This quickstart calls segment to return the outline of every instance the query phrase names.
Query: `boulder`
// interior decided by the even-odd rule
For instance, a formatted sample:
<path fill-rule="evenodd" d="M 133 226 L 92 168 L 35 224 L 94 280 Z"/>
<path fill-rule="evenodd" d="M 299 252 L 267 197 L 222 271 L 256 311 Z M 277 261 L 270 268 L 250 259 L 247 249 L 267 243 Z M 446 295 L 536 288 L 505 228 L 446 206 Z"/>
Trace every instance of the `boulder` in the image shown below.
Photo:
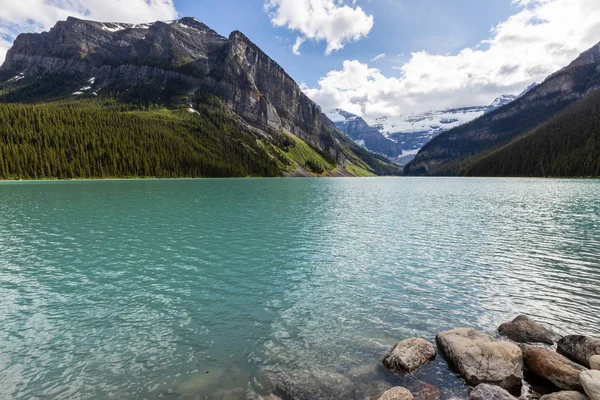
<path fill-rule="evenodd" d="M 567 390 L 581 390 L 581 385 L 579 379 L 579 375 L 584 368 L 572 362 L 565 357 L 551 350 L 537 348 L 530 346 L 523 346 L 523 355 L 525 368 L 534 374 L 551 382 L 559 388 Z"/>
<path fill-rule="evenodd" d="M 455 367 L 468 384 L 476 386 L 482 383 L 487 383 L 499 386 L 512 392 L 519 393 L 522 385 L 523 371 L 523 361 L 521 349 L 513 343 L 497 340 L 488 335 L 469 328 L 460 328 L 440 333 L 435 337 L 439 347 L 449 363 Z"/>
<path fill-rule="evenodd" d="M 590 371 L 585 371 L 580 374 L 580 380 L 584 390 L 591 400 L 600 400 L 600 371 L 592 370 L 588 370 Z"/>
<path fill-rule="evenodd" d="M 558 341 L 558 346 L 557 351 L 576 362 L 587 367 L 590 367 L 589 360 L 593 355 L 600 355 L 600 339 L 578 335 L 572 335 L 564 337 Z"/>
<path fill-rule="evenodd" d="M 541 397 L 540 400 L 591 400 L 587 396 L 579 392 L 575 391 L 563 391 L 559 392 L 553 393 Z"/>
<path fill-rule="evenodd" d="M 511 340 L 520 343 L 545 343 L 551 345 L 554 343 L 554 334 L 543 326 L 527 316 L 520 315 L 511 322 L 505 323 L 498 328 L 498 332 L 503 336 L 505 336 Z"/>
<path fill-rule="evenodd" d="M 384 357 L 382 363 L 388 368 L 403 373 L 410 373 L 420 368 L 436 357 L 436 351 L 434 345 L 426 340 L 419 338 L 410 338 L 397 343 L 391 351 Z"/>
<path fill-rule="evenodd" d="M 589 362 L 590 368 L 594 370 L 600 370 L 600 355 L 595 355 L 591 357 L 590 356 Z"/>
<path fill-rule="evenodd" d="M 498 386 L 487 384 L 480 384 L 471 391 L 469 398 L 471 400 L 515 400 L 517 399 L 504 389 Z"/>
<path fill-rule="evenodd" d="M 379 398 L 379 400 L 413 400 L 413 397 L 411 393 L 408 389 L 401 387 L 394 387 L 383 393 Z"/>

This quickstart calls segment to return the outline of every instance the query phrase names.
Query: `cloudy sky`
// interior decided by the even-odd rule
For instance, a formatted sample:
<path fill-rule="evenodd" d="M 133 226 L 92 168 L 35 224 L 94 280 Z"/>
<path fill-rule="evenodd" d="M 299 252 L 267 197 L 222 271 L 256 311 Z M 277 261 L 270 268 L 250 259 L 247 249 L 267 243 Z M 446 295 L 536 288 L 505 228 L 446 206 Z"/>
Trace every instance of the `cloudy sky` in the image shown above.
<path fill-rule="evenodd" d="M 596 0 L 274 0 L 0 0 L 0 62 L 17 33 L 48 30 L 56 21 L 71 15 L 103 21 L 142 22 L 193 15 L 224 35 L 235 29 L 241 30 L 284 67 L 302 86 L 307 94 L 325 109 L 340 107 L 368 118 L 386 115 L 403 115 L 416 112 L 449 107 L 488 104 L 501 94 L 517 93 L 534 81 L 539 81 L 568 63 L 584 50 L 600 42 L 600 8 Z"/>

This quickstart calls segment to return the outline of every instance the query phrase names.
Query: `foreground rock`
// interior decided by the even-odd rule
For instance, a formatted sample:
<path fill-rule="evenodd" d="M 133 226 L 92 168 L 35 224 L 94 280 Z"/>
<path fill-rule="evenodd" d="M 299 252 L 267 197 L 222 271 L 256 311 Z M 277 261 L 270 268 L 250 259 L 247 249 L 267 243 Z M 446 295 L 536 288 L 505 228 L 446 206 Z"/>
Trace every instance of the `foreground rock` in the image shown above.
<path fill-rule="evenodd" d="M 600 400 L 600 371 L 591 370 L 589 371 L 585 371 L 580 374 L 580 380 L 584 390 L 591 400 Z"/>
<path fill-rule="evenodd" d="M 554 334 L 543 326 L 527 316 L 520 315 L 511 322 L 502 324 L 498 329 L 499 333 L 518 343 L 545 343 L 551 345 L 554 343 Z"/>
<path fill-rule="evenodd" d="M 600 355 L 595 355 L 591 357 L 590 357 L 589 361 L 590 367 L 591 369 L 596 370 L 600 370 Z"/>
<path fill-rule="evenodd" d="M 526 368 L 534 374 L 551 382 L 556 386 L 562 389 L 569 390 L 582 390 L 579 378 L 580 372 L 586 369 L 572 362 L 565 357 L 551 350 L 537 348 L 529 346 L 523 346 L 523 352 L 524 364 Z"/>
<path fill-rule="evenodd" d="M 494 385 L 485 384 L 481 384 L 471 391 L 469 399 L 472 400 L 515 400 L 517 399 L 506 390 Z"/>
<path fill-rule="evenodd" d="M 393 348 L 384 358 L 382 362 L 388 368 L 403 373 L 410 373 L 420 368 L 436 357 L 436 351 L 434 345 L 426 340 L 419 338 L 411 338 L 398 342 Z"/>
<path fill-rule="evenodd" d="M 600 339 L 578 335 L 571 335 L 559 339 L 557 351 L 576 362 L 587 367 L 590 367 L 589 361 L 592 356 L 596 355 L 600 355 Z"/>
<path fill-rule="evenodd" d="M 591 400 L 587 396 L 579 392 L 575 391 L 562 391 L 560 392 L 554 393 L 547 395 L 541 397 L 540 400 Z"/>
<path fill-rule="evenodd" d="M 482 383 L 487 383 L 499 386 L 505 389 L 517 393 L 521 390 L 523 374 L 522 368 L 523 364 L 522 353 L 519 347 L 512 343 L 497 340 L 488 335 L 469 328 L 460 328 L 439 333 L 436 338 L 439 347 L 449 363 L 455 367 L 468 384 L 476 386 Z"/>
<path fill-rule="evenodd" d="M 378 400 L 413 400 L 413 397 L 410 391 L 405 388 L 401 387 L 395 387 L 385 392 L 382 396 L 380 396 Z"/>

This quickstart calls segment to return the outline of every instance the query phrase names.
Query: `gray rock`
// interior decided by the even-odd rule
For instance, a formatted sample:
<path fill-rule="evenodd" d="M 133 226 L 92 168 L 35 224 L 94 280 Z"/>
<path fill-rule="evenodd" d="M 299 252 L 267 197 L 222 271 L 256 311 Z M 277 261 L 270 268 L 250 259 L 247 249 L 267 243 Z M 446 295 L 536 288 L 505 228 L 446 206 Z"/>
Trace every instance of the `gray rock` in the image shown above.
<path fill-rule="evenodd" d="M 524 364 L 527 369 L 534 374 L 551 382 L 559 388 L 567 390 L 582 390 L 579 378 L 580 372 L 586 369 L 579 365 L 570 361 L 565 357 L 551 350 L 537 348 L 530 346 L 522 346 L 523 354 Z"/>
<path fill-rule="evenodd" d="M 595 355 L 591 357 L 590 357 L 589 361 L 590 367 L 590 369 L 596 370 L 600 370 L 600 355 Z"/>
<path fill-rule="evenodd" d="M 471 391 L 469 399 L 472 400 L 517 400 L 509 392 L 504 389 L 494 385 L 484 384 L 480 384 Z"/>
<path fill-rule="evenodd" d="M 434 345 L 426 340 L 419 338 L 411 338 L 398 342 L 393 348 L 384 358 L 382 362 L 388 368 L 403 373 L 410 373 L 420 368 L 436 357 L 436 351 Z"/>
<path fill-rule="evenodd" d="M 410 391 L 405 388 L 401 387 L 395 387 L 390 389 L 384 393 L 379 397 L 379 400 L 414 400 L 414 399 Z"/>
<path fill-rule="evenodd" d="M 586 367 L 590 367 L 589 360 L 593 355 L 600 355 L 600 339 L 578 335 L 572 335 L 564 337 L 558 341 L 558 346 L 557 351 L 574 361 Z"/>
<path fill-rule="evenodd" d="M 439 333 L 436 338 L 439 347 L 449 363 L 455 367 L 468 384 L 474 386 L 484 383 L 496 385 L 515 393 L 519 393 L 522 386 L 523 370 L 523 361 L 521 349 L 513 343 L 497 340 L 488 335 L 469 328 L 460 328 Z"/>
<path fill-rule="evenodd" d="M 511 322 L 505 323 L 498 328 L 498 332 L 502 335 L 507 337 L 512 340 L 519 343 L 545 343 L 550 345 L 554 343 L 555 335 L 543 326 L 527 316 L 520 315 Z"/>
<path fill-rule="evenodd" d="M 580 374 L 580 380 L 584 390 L 591 400 L 600 400 L 600 371 L 592 370 L 588 370 L 590 371 L 585 371 Z"/>
<path fill-rule="evenodd" d="M 540 400 L 590 400 L 587 396 L 577 391 L 562 391 L 560 392 L 553 393 L 541 397 Z"/>

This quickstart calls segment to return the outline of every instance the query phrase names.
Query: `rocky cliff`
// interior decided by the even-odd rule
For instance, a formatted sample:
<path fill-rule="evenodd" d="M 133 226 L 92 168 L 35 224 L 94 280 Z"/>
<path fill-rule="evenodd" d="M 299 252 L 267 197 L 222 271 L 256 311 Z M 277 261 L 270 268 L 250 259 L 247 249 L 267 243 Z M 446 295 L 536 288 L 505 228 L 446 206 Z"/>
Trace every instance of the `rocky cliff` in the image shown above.
<path fill-rule="evenodd" d="M 241 117 L 249 126 L 260 129 L 266 136 L 284 133 L 293 134 L 338 164 L 344 166 L 352 147 L 339 138 L 340 133 L 321 112 L 320 108 L 305 95 L 291 77 L 274 61 L 239 31 L 234 31 L 227 39 L 194 18 L 144 24 L 103 23 L 70 18 L 57 23 L 49 32 L 38 34 L 22 34 L 17 37 L 0 70 L 0 78 L 10 90 L 1 97 L 3 101 L 37 101 L 72 96 L 98 96 L 109 95 L 132 101 L 141 101 L 194 106 L 197 97 L 208 94 L 217 96 L 230 110 Z"/>

